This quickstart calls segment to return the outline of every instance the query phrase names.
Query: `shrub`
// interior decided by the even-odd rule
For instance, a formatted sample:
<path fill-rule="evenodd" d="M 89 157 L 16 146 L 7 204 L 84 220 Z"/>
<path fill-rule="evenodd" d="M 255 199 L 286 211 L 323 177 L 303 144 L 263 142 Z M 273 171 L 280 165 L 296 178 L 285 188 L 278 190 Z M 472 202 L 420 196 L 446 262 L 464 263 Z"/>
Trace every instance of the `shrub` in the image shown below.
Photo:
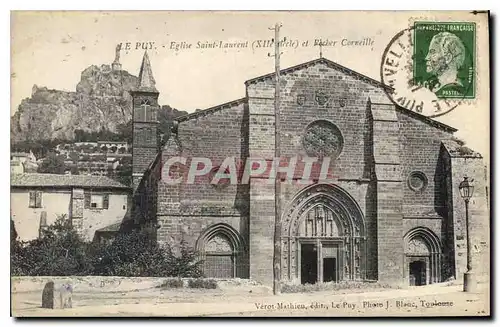
<path fill-rule="evenodd" d="M 184 283 L 182 279 L 178 278 L 173 279 L 173 278 L 171 279 L 166 279 L 162 284 L 157 287 L 160 288 L 182 288 L 184 287 Z"/>
<path fill-rule="evenodd" d="M 190 279 L 188 282 L 188 287 L 191 288 L 213 289 L 217 289 L 217 284 L 216 280 L 212 279 L 197 278 L 195 279 Z"/>
<path fill-rule="evenodd" d="M 128 233 L 118 235 L 110 245 L 103 248 L 97 256 L 100 258 L 96 268 L 95 274 L 100 275 L 118 276 L 167 277 L 198 277 L 202 275 L 200 263 L 197 259 L 197 253 L 187 247 L 185 243 L 181 244 L 180 256 L 176 256 L 168 245 L 161 245 L 156 242 L 151 240 L 146 233 L 139 231 L 133 231 Z"/>
<path fill-rule="evenodd" d="M 87 252 L 88 246 L 85 242 L 83 242 L 76 232 L 71 226 L 71 221 L 64 215 L 59 217 L 54 224 L 46 228 L 42 233 L 42 237 L 28 242 L 17 242 L 11 246 L 11 271 L 13 275 L 50 275 L 54 276 L 85 275 L 91 273 L 93 269 Z"/>
<path fill-rule="evenodd" d="M 40 173 L 63 174 L 64 174 L 65 170 L 65 162 L 64 164 L 65 157 L 63 156 L 58 155 L 54 152 L 50 152 L 42 162 L 38 168 L 38 172 Z"/>
<path fill-rule="evenodd" d="M 201 263 L 197 258 L 197 253 L 191 249 L 183 241 L 179 255 L 174 254 L 168 245 L 161 245 L 151 239 L 144 232 L 136 231 L 120 234 L 111 243 L 84 242 L 71 225 L 71 221 L 65 217 L 60 217 L 55 223 L 44 230 L 41 238 L 26 242 L 19 242 L 15 240 L 13 230 L 11 242 L 11 275 L 53 276 L 86 275 L 143 277 L 202 277 Z"/>
<path fill-rule="evenodd" d="M 172 251 L 170 245 L 165 245 L 166 254 L 169 259 L 168 262 L 169 268 L 168 272 L 168 276 L 188 277 L 195 278 L 203 276 L 202 267 L 202 262 L 198 258 L 198 253 L 193 249 L 188 246 L 187 242 L 181 240 L 180 249 L 180 256 L 176 256 Z"/>

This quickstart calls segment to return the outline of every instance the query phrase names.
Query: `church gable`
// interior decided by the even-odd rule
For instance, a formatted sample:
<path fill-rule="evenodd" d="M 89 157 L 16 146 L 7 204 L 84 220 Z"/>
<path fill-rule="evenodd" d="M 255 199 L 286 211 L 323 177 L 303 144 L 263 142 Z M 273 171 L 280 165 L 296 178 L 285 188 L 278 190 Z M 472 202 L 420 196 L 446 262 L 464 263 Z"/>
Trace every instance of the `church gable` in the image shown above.
<path fill-rule="evenodd" d="M 339 87 L 344 90 L 348 89 L 342 85 L 353 87 L 352 92 L 368 92 L 369 89 L 374 92 L 373 97 L 375 102 L 383 103 L 387 103 L 388 99 L 384 91 L 388 92 L 392 91 L 391 87 L 362 74 L 324 58 L 314 60 L 291 67 L 280 70 L 283 86 L 287 87 L 290 83 L 307 84 L 310 86 L 316 82 L 323 81 L 319 86 L 327 91 Z M 247 95 L 250 97 L 255 96 L 274 97 L 274 73 L 270 73 L 259 77 L 254 78 L 245 82 L 247 89 Z M 318 91 L 318 93 L 310 94 L 309 98 L 321 105 L 335 105 L 327 98 L 324 97 L 329 95 Z M 348 94 L 337 94 L 331 94 L 337 99 L 339 105 L 348 98 Z M 307 103 L 308 98 L 308 94 L 300 94 L 297 103 Z M 303 79 L 309 79 L 305 83 Z"/>
<path fill-rule="evenodd" d="M 377 87 L 383 88 L 391 92 L 392 88 L 382 83 L 367 76 L 357 72 L 339 64 L 325 58 L 320 58 L 308 62 L 302 63 L 298 65 L 283 69 L 280 72 L 281 76 L 285 76 L 292 73 L 299 71 L 318 65 L 322 65 L 327 67 L 344 73 L 344 74 L 352 76 L 358 80 L 360 80 Z M 245 82 L 246 85 L 248 86 L 252 84 L 271 79 L 273 81 L 275 72 L 256 77 Z"/>
<path fill-rule="evenodd" d="M 370 161 L 369 111 L 367 106 L 370 98 L 382 103 L 391 103 L 386 94 L 385 86 L 378 82 L 325 59 L 320 59 L 282 71 L 281 82 L 280 122 L 281 152 L 283 156 L 313 156 L 324 151 L 308 145 L 318 143 L 313 139 L 308 143 L 307 135 L 314 137 L 315 131 L 327 133 L 319 138 L 331 140 L 335 151 L 330 151 L 335 158 L 332 158 L 332 168 L 338 178 L 359 179 L 367 178 L 369 169 L 366 163 Z M 274 75 L 270 74 L 246 82 L 250 117 L 255 114 L 258 124 L 249 132 L 258 131 L 272 127 L 274 110 Z M 263 148 L 260 152 L 272 156 L 272 153 L 266 153 Z"/>

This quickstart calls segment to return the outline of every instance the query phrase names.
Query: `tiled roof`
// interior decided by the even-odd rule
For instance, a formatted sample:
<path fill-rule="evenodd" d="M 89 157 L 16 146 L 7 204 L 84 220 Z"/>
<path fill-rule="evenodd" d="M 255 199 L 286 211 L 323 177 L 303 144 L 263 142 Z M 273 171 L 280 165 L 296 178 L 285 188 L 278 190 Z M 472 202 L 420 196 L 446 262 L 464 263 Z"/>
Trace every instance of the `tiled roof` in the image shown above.
<path fill-rule="evenodd" d="M 405 108 L 400 106 L 396 106 L 396 108 L 405 114 L 412 117 L 429 124 L 433 126 L 441 129 L 449 133 L 453 133 L 459 131 L 455 128 L 450 126 L 433 119 L 416 112 Z"/>
<path fill-rule="evenodd" d="M 20 157 L 26 157 L 30 155 L 29 153 L 19 152 L 13 152 L 12 151 L 11 156 Z"/>
<path fill-rule="evenodd" d="M 130 188 L 106 176 L 73 175 L 43 174 L 34 173 L 32 174 L 11 174 L 11 187 L 71 187 L 94 188 L 112 188 L 126 189 Z"/>
<path fill-rule="evenodd" d="M 451 157 L 470 158 L 482 158 L 481 154 L 469 148 L 462 143 L 464 142 L 459 142 L 455 140 L 442 140 L 442 143 L 445 148 L 448 152 Z"/>
<path fill-rule="evenodd" d="M 194 118 L 198 118 L 198 117 L 207 115 L 220 110 L 233 107 L 239 105 L 243 103 L 246 103 L 247 99 L 246 97 L 245 97 L 219 105 L 205 109 L 201 110 L 188 114 L 175 118 L 176 121 L 180 122 L 188 120 Z"/>

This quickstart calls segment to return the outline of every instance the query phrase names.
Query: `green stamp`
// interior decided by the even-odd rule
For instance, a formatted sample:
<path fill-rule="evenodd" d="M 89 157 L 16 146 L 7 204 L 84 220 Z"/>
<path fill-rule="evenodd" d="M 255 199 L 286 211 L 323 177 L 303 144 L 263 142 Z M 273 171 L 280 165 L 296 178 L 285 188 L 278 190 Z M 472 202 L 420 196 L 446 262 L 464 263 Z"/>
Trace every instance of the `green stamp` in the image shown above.
<path fill-rule="evenodd" d="M 427 88 L 439 98 L 452 99 L 470 99 L 475 98 L 475 92 L 476 78 L 475 69 L 476 27 L 475 23 L 459 22 L 414 22 L 414 41 L 413 74 L 414 83 Z"/>

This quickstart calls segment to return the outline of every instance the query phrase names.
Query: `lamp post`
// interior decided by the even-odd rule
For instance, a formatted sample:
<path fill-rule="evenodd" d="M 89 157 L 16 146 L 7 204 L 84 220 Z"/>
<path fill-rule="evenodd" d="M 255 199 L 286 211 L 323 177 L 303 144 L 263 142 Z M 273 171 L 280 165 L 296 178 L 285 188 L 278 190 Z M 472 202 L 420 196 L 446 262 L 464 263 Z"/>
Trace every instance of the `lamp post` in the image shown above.
<path fill-rule="evenodd" d="M 467 253 L 467 270 L 464 274 L 464 292 L 474 292 L 476 288 L 476 282 L 472 268 L 471 237 L 470 227 L 469 220 L 469 201 L 473 194 L 474 190 L 474 186 L 472 185 L 473 179 L 469 180 L 467 176 L 465 176 L 463 181 L 459 185 L 459 189 L 461 197 L 463 198 L 465 203 L 466 223 L 466 231 Z"/>

